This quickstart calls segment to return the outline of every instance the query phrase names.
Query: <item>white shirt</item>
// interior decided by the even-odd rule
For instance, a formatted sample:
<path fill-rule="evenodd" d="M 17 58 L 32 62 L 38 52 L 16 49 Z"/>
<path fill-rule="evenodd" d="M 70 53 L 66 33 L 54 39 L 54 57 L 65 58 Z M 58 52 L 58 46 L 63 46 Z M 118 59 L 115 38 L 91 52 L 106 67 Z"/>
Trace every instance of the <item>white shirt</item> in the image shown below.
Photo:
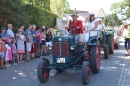
<path fill-rule="evenodd" d="M 98 21 L 96 20 L 91 21 L 93 22 L 88 22 L 87 30 L 88 28 L 88 30 L 92 29 L 95 25 L 95 23 Z M 97 35 L 97 31 L 91 31 L 90 34 L 90 36 L 94 36 Z M 99 24 L 95 30 L 100 30 L 100 27 Z"/>

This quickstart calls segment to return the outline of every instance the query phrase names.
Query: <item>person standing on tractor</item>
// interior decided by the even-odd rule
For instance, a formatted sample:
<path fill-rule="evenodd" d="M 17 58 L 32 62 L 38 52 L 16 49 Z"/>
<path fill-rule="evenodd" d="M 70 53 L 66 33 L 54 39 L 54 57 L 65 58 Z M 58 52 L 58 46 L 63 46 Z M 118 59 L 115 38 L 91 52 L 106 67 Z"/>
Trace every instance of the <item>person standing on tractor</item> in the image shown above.
<path fill-rule="evenodd" d="M 73 29 L 75 35 L 79 35 L 79 41 L 81 45 L 83 41 L 83 28 L 82 21 L 78 20 L 77 21 L 78 16 L 76 12 L 74 12 L 71 16 L 73 20 L 71 23 L 72 28 L 71 29 Z M 70 28 L 69 27 L 68 29 L 70 32 Z M 70 27 L 70 23 L 69 26 Z"/>
<path fill-rule="evenodd" d="M 128 24 L 125 24 L 124 26 L 125 28 L 123 34 L 125 40 L 124 44 L 125 42 L 125 48 L 127 52 L 127 55 L 130 56 L 130 28 Z"/>
<path fill-rule="evenodd" d="M 97 34 L 97 32 L 92 30 L 99 30 L 100 28 L 99 23 L 95 18 L 95 17 L 94 13 L 90 13 L 89 16 L 89 21 L 87 26 L 87 30 L 85 34 L 84 35 L 84 39 L 85 45 L 83 50 L 85 50 L 87 48 L 87 44 L 89 37 L 89 33 L 90 35 L 91 36 L 96 36 Z M 93 31 L 90 33 L 88 32 Z"/>

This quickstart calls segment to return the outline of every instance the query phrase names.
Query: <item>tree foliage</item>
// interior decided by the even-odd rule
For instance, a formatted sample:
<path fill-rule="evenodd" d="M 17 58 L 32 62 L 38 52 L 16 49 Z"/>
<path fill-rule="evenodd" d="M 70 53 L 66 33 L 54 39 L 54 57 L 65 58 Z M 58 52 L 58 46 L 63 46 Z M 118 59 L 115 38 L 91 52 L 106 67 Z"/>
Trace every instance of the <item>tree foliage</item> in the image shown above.
<path fill-rule="evenodd" d="M 103 19 L 103 24 L 104 22 L 105 26 L 114 26 L 112 25 L 117 26 L 118 26 L 122 24 L 122 21 L 118 18 L 117 14 L 113 13 L 115 14 L 111 14 L 107 15 L 107 17 Z"/>
<path fill-rule="evenodd" d="M 21 23 L 26 25 L 29 24 L 43 25 L 43 24 L 48 27 L 52 27 L 54 26 L 56 22 L 56 18 L 59 16 L 60 18 L 65 12 L 68 13 L 66 12 L 71 12 L 71 10 L 69 8 L 69 2 L 68 4 L 67 0 L 0 0 L 0 27 L 5 26 L 9 23 L 13 24 L 14 29 L 16 32 L 20 23 L 21 25 Z"/>
<path fill-rule="evenodd" d="M 115 13 L 116 13 L 123 15 L 127 15 L 125 16 L 130 17 L 130 0 L 122 0 L 118 2 L 111 5 L 111 11 Z"/>

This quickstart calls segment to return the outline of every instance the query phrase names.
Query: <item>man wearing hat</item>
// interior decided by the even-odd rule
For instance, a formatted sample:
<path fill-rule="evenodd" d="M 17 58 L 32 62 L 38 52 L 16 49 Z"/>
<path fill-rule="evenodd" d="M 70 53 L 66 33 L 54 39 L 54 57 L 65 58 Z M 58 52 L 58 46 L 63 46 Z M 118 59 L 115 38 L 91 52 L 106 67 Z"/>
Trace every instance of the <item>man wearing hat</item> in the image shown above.
<path fill-rule="evenodd" d="M 71 15 L 71 16 L 73 20 L 73 21 L 69 24 L 69 28 L 70 27 L 70 25 L 71 23 L 72 28 L 70 28 L 69 29 L 69 30 L 72 29 L 74 30 L 74 34 L 80 35 L 79 36 L 79 41 L 80 43 L 83 42 L 83 28 L 82 21 L 78 20 L 77 21 L 78 16 L 76 12 Z"/>
<path fill-rule="evenodd" d="M 127 52 L 127 55 L 130 56 L 130 28 L 128 24 L 127 23 L 123 26 L 125 27 L 123 34 L 123 35 L 125 39 L 125 48 Z"/>

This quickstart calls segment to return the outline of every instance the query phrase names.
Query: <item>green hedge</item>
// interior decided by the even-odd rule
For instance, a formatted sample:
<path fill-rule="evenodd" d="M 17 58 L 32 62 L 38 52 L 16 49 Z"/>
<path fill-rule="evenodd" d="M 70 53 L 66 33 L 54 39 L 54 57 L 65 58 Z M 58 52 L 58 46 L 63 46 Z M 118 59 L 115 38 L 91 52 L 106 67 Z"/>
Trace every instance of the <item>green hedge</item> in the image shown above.
<path fill-rule="evenodd" d="M 27 26 L 29 24 L 34 24 L 38 26 L 45 25 L 47 27 L 53 27 L 56 23 L 57 14 L 56 16 L 55 14 L 51 12 L 46 10 L 43 8 L 33 5 L 29 4 L 25 4 L 20 1 L 22 0 L 1 0 L 0 3 L 0 29 L 3 26 L 7 27 L 8 22 L 9 23 L 13 24 L 14 31 L 17 32 L 18 29 L 20 24 L 22 23 L 23 24 Z"/>

